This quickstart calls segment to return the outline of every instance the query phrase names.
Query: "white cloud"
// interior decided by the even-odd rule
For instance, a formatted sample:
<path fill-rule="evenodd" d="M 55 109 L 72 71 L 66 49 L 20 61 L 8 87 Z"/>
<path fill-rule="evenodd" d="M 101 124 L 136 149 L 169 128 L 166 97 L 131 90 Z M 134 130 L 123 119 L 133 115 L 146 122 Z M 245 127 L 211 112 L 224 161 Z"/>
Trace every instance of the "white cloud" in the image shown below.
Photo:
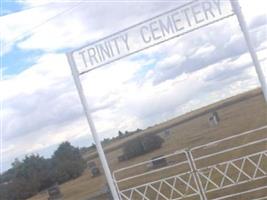
<path fill-rule="evenodd" d="M 170 7 L 171 3 L 160 3 L 154 4 L 146 2 L 141 8 L 138 4 L 127 3 L 129 4 L 111 4 L 107 2 L 99 3 L 89 1 L 85 2 L 80 1 L 76 2 L 62 2 L 48 3 L 27 1 L 23 1 L 26 7 L 34 7 L 31 9 L 26 9 L 23 11 L 3 17 L 1 21 L 1 30 L 3 30 L 3 35 L 1 39 L 7 45 L 8 50 L 15 42 L 19 42 L 16 45 L 22 49 L 38 49 L 51 52 L 66 48 L 76 48 L 84 44 L 113 33 L 140 21 L 150 16 L 152 14 L 147 10 L 153 10 L 154 14 Z M 112 14 L 108 12 L 112 10 Z"/>
<path fill-rule="evenodd" d="M 31 8 L 39 6 L 43 6 L 54 2 L 58 2 L 60 1 L 50 0 L 40 0 L 36 1 L 30 0 L 14 0 L 16 1 L 22 5 L 26 8 L 28 9 Z"/>
<path fill-rule="evenodd" d="M 208 44 L 204 44 L 206 45 L 199 47 L 201 48 L 198 48 L 194 54 L 196 56 L 202 57 L 206 56 L 214 51 L 216 48 L 214 45 Z"/>
<path fill-rule="evenodd" d="M 179 66 L 185 59 L 185 57 L 181 55 L 177 54 L 179 55 L 171 55 L 171 56 L 164 59 L 159 62 L 156 66 L 157 68 L 165 70 L 163 69 L 167 69 L 171 67 L 179 67 Z"/>
<path fill-rule="evenodd" d="M 223 48 L 231 48 L 234 43 L 240 44 L 240 34 L 237 25 L 228 21 L 194 32 L 190 35 L 165 43 L 143 52 L 136 56 L 124 59 L 82 76 L 85 91 L 91 108 L 96 125 L 101 137 L 113 136 L 120 130 L 132 130 L 138 128 L 143 128 L 229 96 L 258 86 L 255 70 L 251 66 L 249 55 L 238 52 L 234 59 L 231 55 L 236 52 L 223 52 Z M 54 53 L 45 53 L 31 66 L 19 74 L 8 77 L 2 81 L 1 89 L 4 93 L 4 131 L 6 157 L 11 160 L 22 153 L 39 152 L 65 140 L 77 140 L 83 138 L 89 133 L 89 128 L 84 119 L 80 102 L 73 83 L 67 60 L 64 54 Z M 47 6 L 29 10 L 1 18 L 4 36 L 1 40 L 18 46 L 23 50 L 27 49 L 47 51 L 52 52 L 79 45 L 86 41 L 93 40 L 104 35 L 128 26 L 137 21 L 154 13 L 146 10 L 151 3 L 141 8 L 140 5 L 120 6 L 105 5 L 99 4 L 89 15 L 86 8 L 82 7 L 47 23 L 31 33 L 27 34 L 29 37 L 19 42 L 15 40 L 18 35 L 45 21 L 50 17 L 68 8 L 71 4 L 64 4 L 60 7 L 49 4 Z M 266 58 L 266 38 L 260 40 L 264 35 L 261 29 L 256 36 L 259 43 L 259 56 L 261 60 Z M 168 8 L 158 4 L 149 8 L 156 13 Z M 222 57 L 218 57 L 218 48 L 222 48 Z M 113 12 L 103 12 L 107 9 L 114 8 Z M 265 72 L 267 72 L 265 59 L 263 63 Z M 130 12 L 126 7 L 134 7 Z M 209 60 L 213 52 L 213 60 Z M 230 39 L 232 34 L 236 35 Z M 130 16 L 126 20 L 125 16 Z M 13 51 L 9 45 L 9 50 Z"/>
<path fill-rule="evenodd" d="M 6 52 L 10 51 L 15 44 L 16 46 L 16 42 L 20 41 L 26 38 L 31 38 L 35 32 L 39 30 L 44 24 L 49 23 L 49 20 L 58 14 L 71 7 L 71 5 L 67 6 L 65 6 L 67 5 L 58 7 L 60 6 L 55 7 L 52 9 L 46 9 L 46 7 L 38 7 L 34 9 L 29 9 L 18 12 L 4 16 L 0 18 L 0 25 L 1 33 L 0 38 L 1 42 L 3 42 L 4 47 L 6 50 Z M 56 30 L 51 30 L 54 31 Z"/>
<path fill-rule="evenodd" d="M 46 54 L 38 59 L 34 65 L 21 73 L 12 77 L 3 80 L 4 102 L 3 118 L 4 142 L 4 146 L 16 145 L 16 148 L 9 149 L 9 153 L 4 155 L 10 159 L 14 159 L 14 157 L 26 153 L 37 152 L 66 140 L 76 140 L 84 136 L 84 134 L 89 132 L 88 126 L 85 122 L 82 113 L 81 105 L 71 77 L 70 70 L 64 54 Z M 101 117 L 104 113 L 109 119 L 107 120 L 95 115 L 97 125 L 101 127 L 99 130 L 102 136 L 108 130 L 106 136 L 117 133 L 117 129 L 110 133 L 111 126 L 124 128 L 132 122 L 132 119 L 125 120 L 124 116 L 118 117 L 118 113 L 113 108 L 113 102 L 117 100 L 122 95 L 121 91 L 114 92 L 121 85 L 134 78 L 134 74 L 138 71 L 144 62 L 141 61 L 137 62 L 124 61 L 118 63 L 109 69 L 96 73 L 92 74 L 93 80 L 90 79 L 90 75 L 85 78 L 97 85 L 90 85 L 85 88 L 92 103 L 90 105 L 92 109 L 101 109 Z M 112 117 L 121 119 L 112 123 Z M 127 124 L 118 126 L 122 121 Z M 113 94 L 109 94 L 110 89 L 113 90 Z M 34 139 L 34 144 L 31 143 Z"/>
<path fill-rule="evenodd" d="M 267 3 L 266 1 L 258 0 L 252 0 L 254 1 L 246 0 L 240 0 L 240 4 L 246 20 L 249 24 L 255 17 L 256 16 L 262 15 L 262 14 L 266 15 L 267 13 L 266 11 Z"/>
<path fill-rule="evenodd" d="M 54 51 L 65 48 L 76 47 L 83 44 L 85 40 L 86 41 L 96 40 L 96 39 L 101 37 L 102 33 L 99 31 L 88 30 L 92 19 L 87 19 L 89 25 L 85 25 L 84 21 L 82 17 L 73 15 L 72 13 L 68 14 L 67 13 L 53 20 L 53 23 L 48 23 L 38 28 L 38 33 L 34 32 L 31 37 L 19 43 L 18 46 L 23 49 L 41 49 L 47 51 Z"/>
<path fill-rule="evenodd" d="M 46 54 L 37 60 L 35 64 L 26 70 L 21 73 L 17 75 L 2 81 L 2 87 L 4 95 L 4 102 L 8 99 L 13 98 L 18 95 L 23 94 L 34 94 L 40 90 L 49 88 L 56 83 L 60 83 L 65 76 L 70 76 L 70 72 L 69 67 L 66 60 L 66 56 L 63 54 Z"/>

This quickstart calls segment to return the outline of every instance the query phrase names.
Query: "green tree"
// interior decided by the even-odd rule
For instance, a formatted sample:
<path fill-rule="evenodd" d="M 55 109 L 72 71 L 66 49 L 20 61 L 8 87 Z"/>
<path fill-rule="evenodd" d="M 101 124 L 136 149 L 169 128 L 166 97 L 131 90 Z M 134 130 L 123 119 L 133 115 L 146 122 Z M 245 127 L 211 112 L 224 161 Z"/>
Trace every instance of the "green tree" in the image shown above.
<path fill-rule="evenodd" d="M 50 159 L 46 159 L 42 157 L 37 154 L 38 155 L 34 155 L 26 156 L 22 163 L 15 169 L 16 178 L 18 179 L 17 182 L 21 182 L 22 186 L 26 181 L 28 183 L 24 186 L 26 187 L 26 186 L 32 191 L 28 191 L 30 194 L 39 192 L 39 191 L 48 187 L 52 185 L 55 181 L 53 168 Z"/>
<path fill-rule="evenodd" d="M 50 164 L 49 166 L 49 160 L 42 157 L 38 155 L 31 155 L 27 156 L 20 162 L 17 158 L 12 164 L 12 168 L 6 172 L 1 176 L 1 183 L 0 188 L 1 192 L 6 191 L 0 196 L 4 195 L 0 199 L 10 200 L 25 199 L 29 198 L 37 193 L 41 190 L 46 188 L 53 184 L 54 180 Z"/>
<path fill-rule="evenodd" d="M 55 167 L 55 172 L 56 180 L 60 183 L 79 177 L 83 172 L 86 166 L 85 161 L 83 160 L 81 155 L 79 149 L 74 147 L 68 142 L 63 142 L 54 153 L 53 158 L 52 156 L 53 163 Z"/>
<path fill-rule="evenodd" d="M 46 159 L 36 154 L 25 156 L 25 158 L 21 161 L 17 159 L 12 163 L 12 168 L 0 175 L 0 200 L 23 200 L 28 198 L 32 196 L 45 189 L 50 187 L 57 182 L 62 183 L 69 180 L 77 177 L 81 175 L 85 168 L 85 163 L 80 154 L 79 149 L 72 146 L 67 142 L 61 144 L 55 152 L 51 159 Z"/>

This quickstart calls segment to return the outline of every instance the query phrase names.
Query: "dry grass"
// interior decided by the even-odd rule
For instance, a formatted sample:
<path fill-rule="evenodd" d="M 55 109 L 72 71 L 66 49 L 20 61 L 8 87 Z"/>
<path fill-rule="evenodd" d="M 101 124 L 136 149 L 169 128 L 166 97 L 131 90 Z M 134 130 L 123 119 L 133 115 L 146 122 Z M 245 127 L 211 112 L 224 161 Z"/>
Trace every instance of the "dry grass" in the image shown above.
<path fill-rule="evenodd" d="M 126 141 L 137 136 L 135 135 L 115 142 L 105 147 L 109 164 L 112 171 L 120 168 L 144 161 L 148 160 L 155 156 L 165 154 L 169 154 L 181 149 L 198 146 L 216 140 L 262 126 L 267 124 L 267 107 L 262 94 L 259 90 L 255 90 L 248 92 L 197 110 L 150 128 L 140 133 L 141 134 L 145 134 L 153 132 L 157 133 L 165 129 L 171 130 L 171 134 L 167 139 L 166 137 L 162 148 L 142 156 L 123 162 L 119 163 L 117 158 L 121 153 L 121 145 Z M 84 175 L 75 180 L 71 181 L 60 186 L 65 200 L 84 200 L 98 192 L 105 184 L 105 178 L 102 176 L 92 179 L 87 169 Z M 219 125 L 215 127 L 211 127 L 208 122 L 209 113 L 214 110 L 218 111 L 221 121 Z M 84 156 L 88 159 L 93 158 L 100 167 L 100 164 L 95 152 L 91 152 Z M 43 200 L 48 198 L 46 193 L 42 193 L 30 199 L 31 200 Z M 237 142 L 244 142 L 250 139 L 244 137 L 243 141 L 233 141 L 233 146 Z M 232 158 L 230 154 L 227 158 L 228 159 Z M 237 152 L 237 155 L 241 154 L 243 152 Z M 201 166 L 203 163 L 197 163 Z M 223 146 L 219 147 L 220 148 L 226 148 Z M 262 148 L 266 148 L 265 144 Z M 260 182 L 258 185 L 264 184 Z M 250 187 L 249 185 L 243 187 Z"/>

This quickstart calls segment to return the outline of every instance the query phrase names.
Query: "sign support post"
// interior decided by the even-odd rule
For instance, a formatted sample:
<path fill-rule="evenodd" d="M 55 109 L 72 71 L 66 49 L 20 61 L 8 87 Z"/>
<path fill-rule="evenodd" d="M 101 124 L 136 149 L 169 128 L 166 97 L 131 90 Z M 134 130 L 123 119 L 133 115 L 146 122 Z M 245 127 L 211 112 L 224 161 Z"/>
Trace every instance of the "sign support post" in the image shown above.
<path fill-rule="evenodd" d="M 264 74 L 259 62 L 257 55 L 254 48 L 252 44 L 251 38 L 249 33 L 248 28 L 246 23 L 240 6 L 238 0 L 230 0 L 233 11 L 236 15 L 240 26 L 241 30 L 243 33 L 248 49 L 257 73 L 258 77 L 262 90 L 266 102 L 267 104 L 267 86 Z"/>
<path fill-rule="evenodd" d="M 101 163 L 102 163 L 103 169 L 107 180 L 111 193 L 114 200 L 119 200 L 119 197 L 110 171 L 100 140 L 96 131 L 95 125 L 92 120 L 90 113 L 89 107 L 85 96 L 81 82 L 80 83 L 79 73 L 76 67 L 76 65 L 73 59 L 72 53 L 67 53 L 67 57 L 72 73 L 76 87 L 78 91 L 81 102 L 87 119 L 88 124 L 89 124 L 92 135 L 94 139 Z"/>

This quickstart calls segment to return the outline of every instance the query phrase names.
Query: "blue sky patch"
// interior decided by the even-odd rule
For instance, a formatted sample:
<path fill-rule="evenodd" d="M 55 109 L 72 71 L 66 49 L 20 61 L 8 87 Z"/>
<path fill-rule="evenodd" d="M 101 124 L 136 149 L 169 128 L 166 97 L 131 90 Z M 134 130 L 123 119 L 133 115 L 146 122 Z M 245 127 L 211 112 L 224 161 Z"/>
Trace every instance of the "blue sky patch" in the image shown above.
<path fill-rule="evenodd" d="M 35 64 L 36 60 L 43 54 L 41 50 L 22 50 L 16 47 L 14 47 L 12 51 L 9 52 L 3 56 L 3 67 L 5 68 L 4 73 L 4 75 L 12 75 L 21 73 L 21 72 Z"/>
<path fill-rule="evenodd" d="M 15 1 L 5 0 L 3 0 L 2 3 L 2 9 L 0 13 L 0 16 L 4 16 L 15 12 L 19 12 L 19 11 L 23 10 L 24 6 L 22 4 Z"/>

